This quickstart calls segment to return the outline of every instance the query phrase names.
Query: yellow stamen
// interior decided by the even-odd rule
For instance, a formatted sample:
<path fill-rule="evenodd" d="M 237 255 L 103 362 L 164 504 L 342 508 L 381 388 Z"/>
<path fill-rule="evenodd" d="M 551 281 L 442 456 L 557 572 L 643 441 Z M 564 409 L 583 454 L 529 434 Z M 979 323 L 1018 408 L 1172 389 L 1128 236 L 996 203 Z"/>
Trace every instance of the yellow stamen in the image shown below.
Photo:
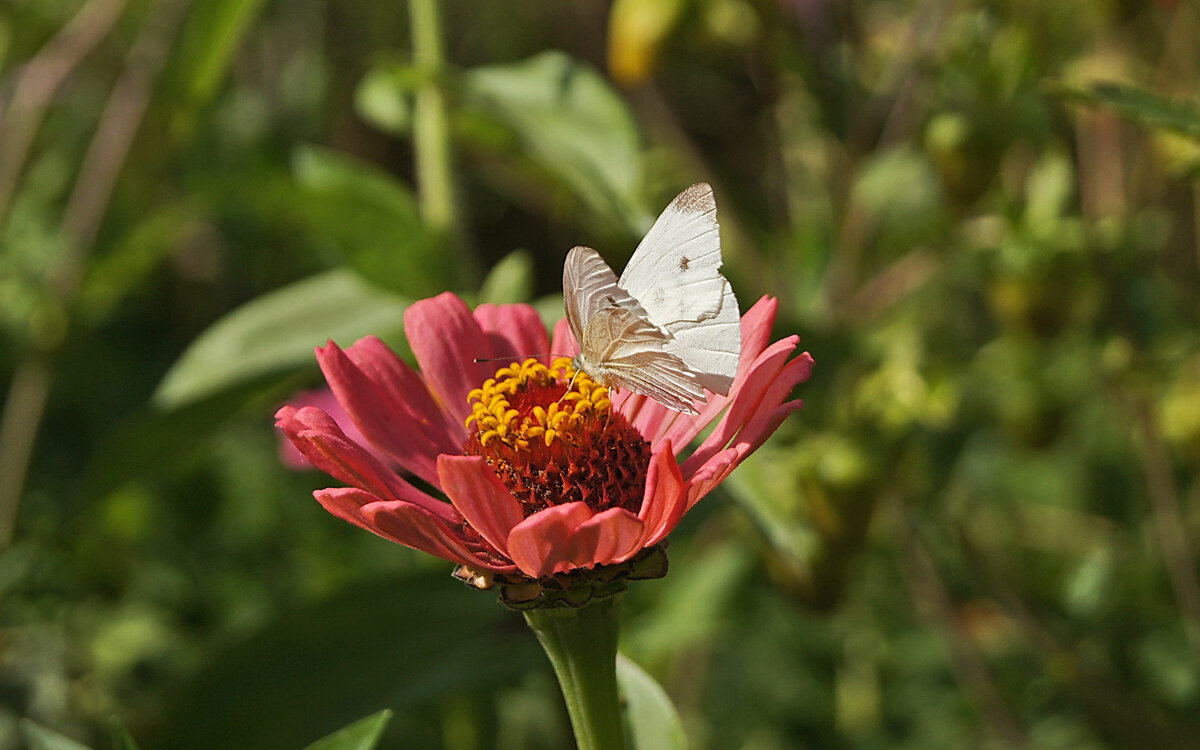
<path fill-rule="evenodd" d="M 571 440 L 573 432 L 581 428 L 586 420 L 605 416 L 611 406 L 606 388 L 597 383 L 586 373 L 575 370 L 569 358 L 557 358 L 549 368 L 532 357 L 520 362 L 514 362 L 497 370 L 495 377 L 485 380 L 481 387 L 472 389 L 468 395 L 471 411 L 464 423 L 468 430 L 475 433 L 480 444 L 486 446 L 495 440 L 518 450 L 528 450 L 533 439 L 550 446 L 557 440 Z M 536 398 L 536 389 L 561 389 L 564 383 L 570 383 L 567 391 L 560 399 L 530 405 L 528 399 Z"/>

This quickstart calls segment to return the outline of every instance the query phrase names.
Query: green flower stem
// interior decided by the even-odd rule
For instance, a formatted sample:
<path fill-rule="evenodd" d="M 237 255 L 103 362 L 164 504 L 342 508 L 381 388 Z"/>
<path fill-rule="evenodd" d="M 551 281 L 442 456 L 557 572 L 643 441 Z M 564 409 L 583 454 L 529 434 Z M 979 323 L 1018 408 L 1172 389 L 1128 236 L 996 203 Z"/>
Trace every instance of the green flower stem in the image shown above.
<path fill-rule="evenodd" d="M 565 699 L 579 750 L 622 750 L 626 745 L 616 679 L 616 660 L 621 596 L 617 595 L 594 601 L 578 609 L 567 607 L 546 607 L 525 611 L 525 616 L 552 663 Z"/>
<path fill-rule="evenodd" d="M 441 88 L 444 64 L 439 7 L 440 0 L 410 0 L 409 5 L 414 64 L 422 74 L 422 82 L 416 92 L 413 128 L 419 204 L 423 221 L 437 231 L 449 233 L 455 225 L 455 209 L 451 170 L 451 158 L 448 114 L 444 94 Z"/>

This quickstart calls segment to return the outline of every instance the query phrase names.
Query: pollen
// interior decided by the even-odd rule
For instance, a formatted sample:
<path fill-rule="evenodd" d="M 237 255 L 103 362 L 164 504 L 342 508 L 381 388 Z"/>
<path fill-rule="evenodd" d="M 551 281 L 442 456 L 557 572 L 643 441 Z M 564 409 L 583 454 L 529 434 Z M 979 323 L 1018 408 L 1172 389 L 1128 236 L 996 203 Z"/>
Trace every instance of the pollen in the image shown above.
<path fill-rule="evenodd" d="M 570 358 L 556 358 L 549 367 L 532 358 L 506 366 L 467 395 L 472 412 L 465 422 L 470 434 L 464 451 L 484 458 L 522 505 L 527 515 L 553 505 L 582 501 L 598 511 L 619 506 L 636 513 L 641 505 L 651 445 L 612 406 L 608 389 L 584 372 L 573 369 Z"/>

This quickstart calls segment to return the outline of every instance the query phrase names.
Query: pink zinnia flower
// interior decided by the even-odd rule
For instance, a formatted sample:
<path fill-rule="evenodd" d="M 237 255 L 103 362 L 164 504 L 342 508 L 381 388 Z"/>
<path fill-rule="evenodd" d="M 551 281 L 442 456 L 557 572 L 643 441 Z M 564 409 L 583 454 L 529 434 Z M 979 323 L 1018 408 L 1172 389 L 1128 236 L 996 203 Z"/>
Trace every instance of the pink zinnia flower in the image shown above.
<path fill-rule="evenodd" d="M 494 575 L 543 580 L 556 574 L 624 562 L 664 540 L 687 510 L 715 487 L 802 403 L 786 400 L 793 387 L 807 379 L 814 363 L 807 351 L 788 361 L 799 340 L 795 335 L 767 345 L 778 302 L 765 296 L 741 318 L 743 345 L 738 372 L 728 396 L 711 396 L 698 415 L 684 415 L 631 392 L 612 393 L 581 372 L 567 391 L 573 370 L 565 358 L 548 367 L 531 360 L 500 369 L 473 360 L 549 351 L 574 354 L 578 349 L 563 320 L 550 343 L 538 314 L 528 305 L 482 305 L 473 312 L 456 295 L 446 293 L 411 305 L 405 316 L 405 330 L 421 372 L 417 374 L 376 337 L 366 337 L 344 351 L 331 342 L 317 350 L 317 359 L 336 398 L 369 445 L 351 439 L 326 411 L 312 406 L 284 406 L 276 416 L 278 426 L 312 464 L 348 486 L 318 490 L 313 495 L 332 514 L 390 540 L 460 564 L 478 584 Z M 689 456 L 682 455 L 691 441 L 719 416 L 715 429 Z M 449 502 L 410 483 L 393 465 L 438 490 Z"/>

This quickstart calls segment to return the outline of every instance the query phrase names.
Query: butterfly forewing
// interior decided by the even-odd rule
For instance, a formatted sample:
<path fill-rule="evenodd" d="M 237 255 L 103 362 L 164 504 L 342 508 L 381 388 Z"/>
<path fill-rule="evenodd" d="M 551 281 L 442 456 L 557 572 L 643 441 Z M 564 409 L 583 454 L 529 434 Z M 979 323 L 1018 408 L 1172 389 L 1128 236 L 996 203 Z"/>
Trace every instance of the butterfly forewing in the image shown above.
<path fill-rule="evenodd" d="M 680 193 L 664 211 L 639 245 L 617 284 L 635 298 L 647 312 L 651 322 L 673 336 L 666 349 L 680 358 L 703 386 L 716 393 L 727 394 L 736 373 L 741 349 L 740 312 L 730 284 L 720 272 L 722 261 L 715 200 L 710 186 L 700 182 Z"/>
<path fill-rule="evenodd" d="M 705 183 L 697 183 L 679 194 L 661 214 L 636 249 L 617 283 L 642 303 L 657 324 L 668 329 L 715 316 L 719 310 L 724 280 L 718 272 L 722 262 L 715 202 L 711 187 Z"/>
<path fill-rule="evenodd" d="M 567 319 L 581 350 L 576 364 L 604 384 L 644 394 L 675 410 L 695 413 L 693 402 L 703 397 L 703 389 L 723 395 L 729 392 L 739 364 L 741 348 L 740 312 L 730 284 L 720 272 L 722 260 L 715 202 L 711 187 L 702 183 L 690 187 L 673 200 L 642 240 L 619 280 L 595 250 L 583 247 L 572 248 L 564 266 L 564 295 Z"/>

